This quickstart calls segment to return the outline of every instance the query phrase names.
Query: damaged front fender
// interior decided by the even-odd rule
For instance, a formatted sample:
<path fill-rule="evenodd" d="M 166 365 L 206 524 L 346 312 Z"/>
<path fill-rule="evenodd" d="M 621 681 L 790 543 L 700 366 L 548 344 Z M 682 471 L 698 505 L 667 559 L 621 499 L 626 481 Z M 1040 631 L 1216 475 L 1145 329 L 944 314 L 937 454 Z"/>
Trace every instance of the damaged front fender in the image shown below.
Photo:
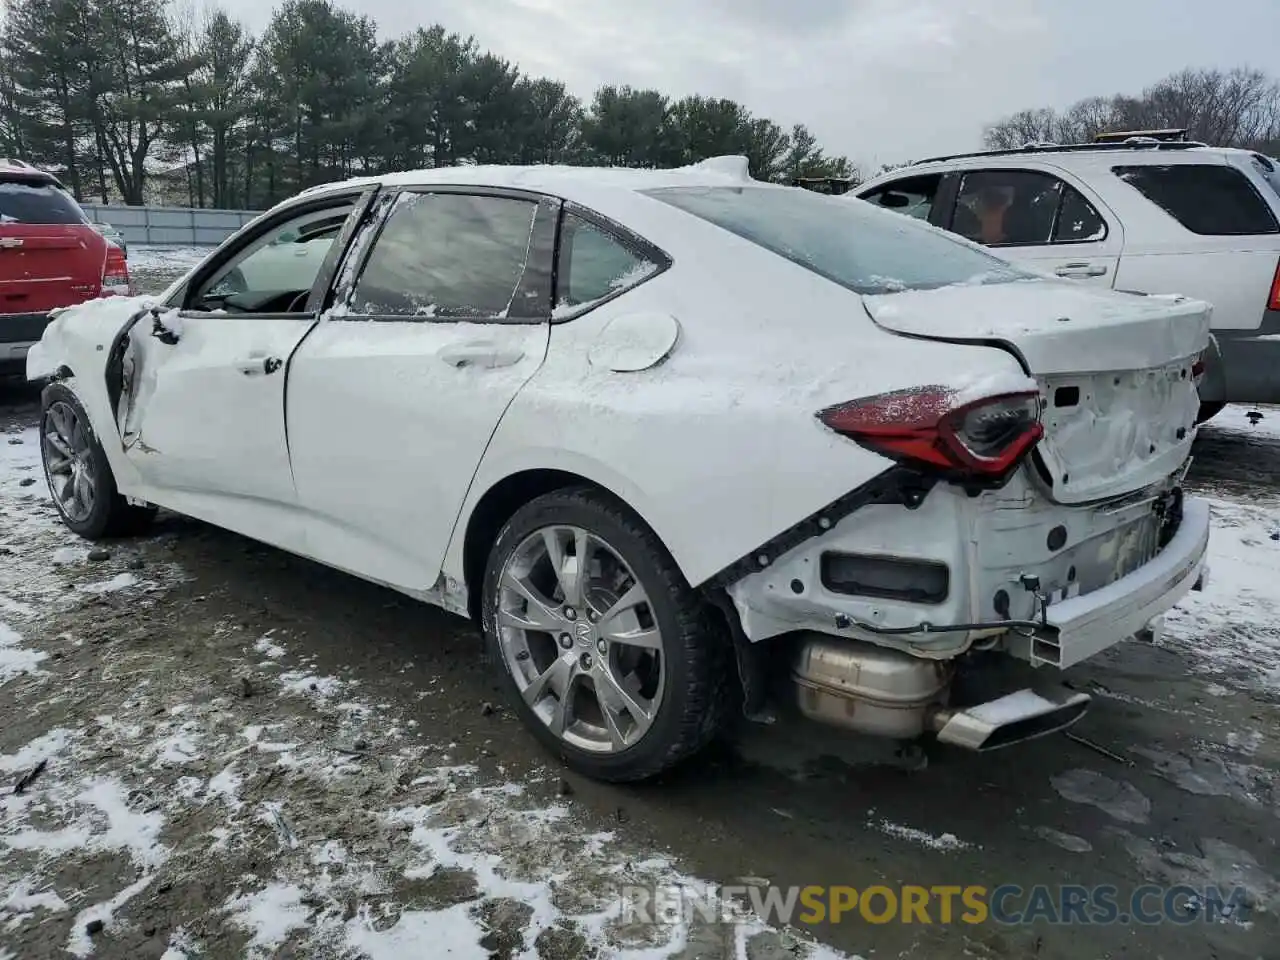
<path fill-rule="evenodd" d="M 26 373 L 29 381 L 74 377 L 75 393 L 88 414 L 121 489 L 128 487 L 135 473 L 125 458 L 123 442 L 114 442 L 109 424 L 119 425 L 123 418 L 117 416 L 128 408 L 127 400 L 136 390 L 133 357 L 137 350 L 133 349 L 138 328 L 150 334 L 150 327 L 139 327 L 139 321 L 153 312 L 158 305 L 154 297 L 115 297 L 92 300 L 74 307 L 55 311 L 41 338 L 28 352 Z"/>

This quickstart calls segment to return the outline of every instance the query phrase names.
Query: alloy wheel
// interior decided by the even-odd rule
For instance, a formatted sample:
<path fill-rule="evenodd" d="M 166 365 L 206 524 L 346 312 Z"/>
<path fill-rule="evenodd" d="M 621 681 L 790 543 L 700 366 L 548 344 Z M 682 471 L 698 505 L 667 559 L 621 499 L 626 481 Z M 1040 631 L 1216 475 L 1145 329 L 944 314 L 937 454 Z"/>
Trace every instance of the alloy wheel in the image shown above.
<path fill-rule="evenodd" d="M 84 522 L 93 512 L 97 494 L 97 467 L 90 443 L 88 430 L 77 410 L 65 401 L 58 401 L 49 406 L 45 414 L 42 429 L 42 450 L 44 464 L 52 495 L 66 518 L 75 523 Z"/>
<path fill-rule="evenodd" d="M 647 592 L 625 560 L 605 539 L 578 526 L 557 525 L 541 528 L 522 540 L 505 562 L 498 582 L 496 624 L 500 650 L 520 693 L 535 715 L 561 740 L 580 749 L 598 753 L 615 753 L 637 744 L 653 723 L 664 691 L 665 669 L 662 637 Z"/>

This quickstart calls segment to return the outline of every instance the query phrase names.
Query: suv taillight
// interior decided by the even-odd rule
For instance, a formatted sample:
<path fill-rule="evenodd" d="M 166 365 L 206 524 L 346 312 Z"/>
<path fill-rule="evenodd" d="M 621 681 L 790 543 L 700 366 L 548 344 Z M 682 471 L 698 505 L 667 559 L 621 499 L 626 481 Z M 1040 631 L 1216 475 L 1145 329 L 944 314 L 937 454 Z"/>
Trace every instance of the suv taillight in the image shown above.
<path fill-rule="evenodd" d="M 1280 311 L 1280 263 L 1278 263 L 1272 286 L 1268 303 L 1268 310 L 1276 311 Z"/>
<path fill-rule="evenodd" d="M 108 244 L 101 285 L 101 296 L 130 296 L 132 291 L 125 254 L 118 247 Z"/>
<path fill-rule="evenodd" d="M 1043 435 L 1040 395 L 1033 391 L 995 395 L 968 402 L 958 402 L 959 396 L 954 390 L 938 385 L 883 394 L 827 408 L 817 413 L 820 420 L 831 429 L 887 457 L 976 479 L 999 480 L 1009 475 Z"/>

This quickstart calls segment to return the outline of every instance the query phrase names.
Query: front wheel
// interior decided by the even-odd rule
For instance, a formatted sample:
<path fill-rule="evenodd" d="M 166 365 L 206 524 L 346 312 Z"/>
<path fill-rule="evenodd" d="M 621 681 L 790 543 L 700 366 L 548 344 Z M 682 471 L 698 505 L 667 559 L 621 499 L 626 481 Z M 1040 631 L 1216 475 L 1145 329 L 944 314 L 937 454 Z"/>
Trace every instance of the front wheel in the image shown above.
<path fill-rule="evenodd" d="M 155 508 L 130 505 L 119 493 L 108 461 L 87 414 L 75 393 L 65 382 L 55 382 L 47 386 L 42 393 L 41 456 L 51 496 L 64 522 L 72 531 L 89 540 L 140 532 L 156 514 Z"/>
<path fill-rule="evenodd" d="M 483 589 L 482 625 L 491 656 L 501 667 L 518 714 L 535 735 L 572 768 L 595 779 L 632 782 L 654 776 L 704 747 L 724 725 L 732 676 L 729 645 L 700 596 L 692 590 L 655 534 L 614 499 L 586 488 L 547 493 L 521 508 L 501 531 L 491 551 Z"/>
<path fill-rule="evenodd" d="M 1227 405 L 1223 402 L 1201 402 L 1196 420 L 1197 424 L 1206 422 L 1220 413 Z"/>

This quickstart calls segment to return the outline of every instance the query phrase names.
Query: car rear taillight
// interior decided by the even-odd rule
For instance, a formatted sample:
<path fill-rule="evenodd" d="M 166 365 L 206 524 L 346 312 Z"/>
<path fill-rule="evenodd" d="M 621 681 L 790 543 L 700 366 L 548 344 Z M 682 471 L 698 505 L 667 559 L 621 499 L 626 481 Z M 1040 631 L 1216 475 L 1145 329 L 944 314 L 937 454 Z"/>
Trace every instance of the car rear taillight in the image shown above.
<path fill-rule="evenodd" d="M 1280 311 L 1280 263 L 1278 263 L 1272 286 L 1268 303 L 1268 310 Z"/>
<path fill-rule="evenodd" d="M 126 257 L 123 251 L 113 245 L 108 244 L 101 285 L 101 296 L 130 296 L 132 292 Z"/>
<path fill-rule="evenodd" d="M 998 479 L 1008 476 L 1043 435 L 1040 393 L 1032 391 L 1002 394 L 967 402 L 954 390 L 938 385 L 883 394 L 830 407 L 817 413 L 820 420 L 833 430 L 884 456 L 975 478 Z"/>

